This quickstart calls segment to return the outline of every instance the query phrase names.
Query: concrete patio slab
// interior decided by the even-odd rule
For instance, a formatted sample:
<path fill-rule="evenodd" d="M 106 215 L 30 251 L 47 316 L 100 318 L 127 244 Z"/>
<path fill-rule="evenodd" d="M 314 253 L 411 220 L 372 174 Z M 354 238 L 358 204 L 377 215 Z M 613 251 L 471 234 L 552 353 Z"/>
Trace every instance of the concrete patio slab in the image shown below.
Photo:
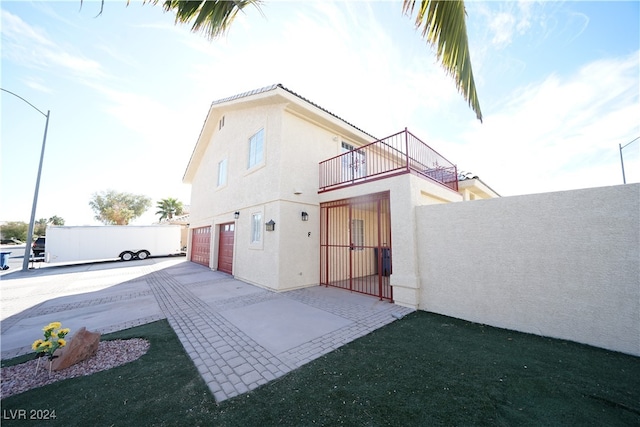
<path fill-rule="evenodd" d="M 250 306 L 220 312 L 224 317 L 258 343 L 275 355 L 279 354 L 341 328 L 349 325 L 353 322 L 346 319 L 287 298 L 281 298 L 254 304 Z"/>
<path fill-rule="evenodd" d="M 239 297 L 259 293 L 267 293 L 267 291 L 234 279 L 230 278 L 223 281 L 217 281 L 213 283 L 201 283 L 196 286 L 191 286 L 191 291 L 202 300 L 206 302 L 215 302 L 232 298 Z"/>

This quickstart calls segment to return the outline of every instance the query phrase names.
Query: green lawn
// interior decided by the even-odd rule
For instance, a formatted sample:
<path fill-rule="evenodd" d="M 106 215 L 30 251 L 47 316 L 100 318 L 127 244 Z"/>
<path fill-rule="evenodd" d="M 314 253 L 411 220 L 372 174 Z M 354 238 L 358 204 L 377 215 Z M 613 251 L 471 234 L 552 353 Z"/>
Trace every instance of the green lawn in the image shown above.
<path fill-rule="evenodd" d="M 108 335 L 104 339 L 143 337 L 151 342 L 150 352 L 135 362 L 87 377 L 63 381 L 2 400 L 2 425 L 93 426 L 278 426 L 336 425 L 357 426 L 493 425 L 608 425 L 640 425 L 640 358 L 568 342 L 508 331 L 423 312 L 416 312 L 247 394 L 216 404 L 167 322 L 162 321 Z M 29 415 L 32 410 L 56 410 L 56 420 L 40 421 L 8 420 L 21 408 Z"/>

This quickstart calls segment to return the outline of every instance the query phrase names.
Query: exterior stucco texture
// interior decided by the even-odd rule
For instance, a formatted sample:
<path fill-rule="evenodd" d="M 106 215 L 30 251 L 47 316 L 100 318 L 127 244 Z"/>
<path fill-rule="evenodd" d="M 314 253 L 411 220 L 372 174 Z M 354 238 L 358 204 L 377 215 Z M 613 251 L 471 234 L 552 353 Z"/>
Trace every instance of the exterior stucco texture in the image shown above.
<path fill-rule="evenodd" d="M 462 203 L 416 207 L 416 214 L 421 288 L 420 309 L 486 324 L 546 336 L 570 340 L 640 356 L 640 184 L 501 198 Z"/>

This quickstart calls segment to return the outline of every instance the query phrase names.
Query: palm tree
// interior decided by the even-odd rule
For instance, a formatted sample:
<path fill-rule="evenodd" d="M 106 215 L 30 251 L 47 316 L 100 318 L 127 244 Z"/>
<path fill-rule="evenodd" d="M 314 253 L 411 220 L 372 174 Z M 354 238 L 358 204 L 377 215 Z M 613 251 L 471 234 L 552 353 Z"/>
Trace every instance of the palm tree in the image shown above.
<path fill-rule="evenodd" d="M 181 215 L 183 212 L 183 203 L 173 198 L 167 198 L 159 201 L 156 207 L 158 210 L 155 215 L 160 215 L 160 221 L 167 219 L 172 219 L 174 215 Z"/>
<path fill-rule="evenodd" d="M 420 0 L 420 5 L 417 11 L 415 22 L 416 28 L 422 29 L 422 36 L 428 43 L 436 48 L 436 55 L 448 74 L 452 76 L 459 91 L 475 113 L 478 120 L 482 121 L 482 114 L 476 90 L 470 58 L 466 25 L 466 12 L 463 0 Z M 235 0 L 231 1 L 213 0 L 197 0 L 193 1 L 173 0 L 164 0 L 163 6 L 166 11 L 175 11 L 177 23 L 192 23 L 192 32 L 203 32 L 210 39 L 223 35 L 229 28 L 239 11 L 250 5 L 259 9 L 262 0 Z M 410 19 L 413 15 L 417 0 L 403 0 L 402 10 Z M 144 0 L 157 5 L 161 0 Z"/>
<path fill-rule="evenodd" d="M 62 218 L 56 215 L 55 215 L 50 218 L 49 218 L 48 222 L 53 225 L 59 226 L 63 226 L 65 224 L 65 220 Z"/>

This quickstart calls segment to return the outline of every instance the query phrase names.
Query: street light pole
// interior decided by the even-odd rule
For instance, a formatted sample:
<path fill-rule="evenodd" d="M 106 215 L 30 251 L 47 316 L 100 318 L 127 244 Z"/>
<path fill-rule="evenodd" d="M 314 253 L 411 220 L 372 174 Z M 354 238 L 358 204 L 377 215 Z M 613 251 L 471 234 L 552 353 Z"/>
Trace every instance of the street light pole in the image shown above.
<path fill-rule="evenodd" d="M 50 116 L 50 112 L 48 109 L 46 116 L 46 121 L 42 145 L 40 158 L 36 182 L 31 213 L 27 237 L 27 246 L 25 249 L 25 256 L 23 260 L 22 270 L 27 272 L 29 260 L 31 253 L 31 243 L 33 239 L 33 235 L 35 222 L 36 209 L 39 191 L 40 181 L 43 163 L 49 120 Z M 29 255 L 27 257 L 27 250 Z"/>
<path fill-rule="evenodd" d="M 10 94 L 20 99 L 26 103 L 41 114 L 46 117 L 46 120 L 42 145 L 40 158 L 36 182 L 30 220 L 27 236 L 27 240 L 23 260 L 22 271 L 28 271 L 28 265 L 31 253 L 31 247 L 35 222 L 35 217 L 42 169 L 49 121 L 50 115 L 50 110 L 47 110 L 46 114 L 22 97 L 12 92 L 2 88 L 0 90 L 1 90 Z"/>
<path fill-rule="evenodd" d="M 639 139 L 640 139 L 640 137 L 636 137 L 636 138 L 629 142 L 623 146 L 620 144 L 619 143 L 619 148 L 621 163 L 623 179 L 623 184 L 626 184 L 626 180 L 624 168 L 623 158 L 622 149 Z"/>

